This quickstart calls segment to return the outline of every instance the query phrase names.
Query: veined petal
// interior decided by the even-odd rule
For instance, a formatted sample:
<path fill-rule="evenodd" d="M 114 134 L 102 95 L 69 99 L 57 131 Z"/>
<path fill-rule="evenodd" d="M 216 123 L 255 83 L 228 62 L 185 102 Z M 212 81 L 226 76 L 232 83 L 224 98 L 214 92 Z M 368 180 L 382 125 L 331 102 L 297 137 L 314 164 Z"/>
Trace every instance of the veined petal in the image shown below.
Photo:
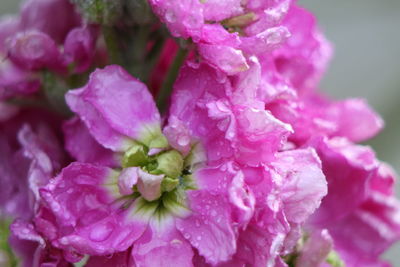
<path fill-rule="evenodd" d="M 144 84 L 132 77 L 124 70 L 116 64 L 97 70 L 91 74 L 88 84 L 82 88 L 68 92 L 66 98 L 68 104 L 73 111 L 77 113 L 87 126 L 92 135 L 103 145 L 108 148 L 118 151 L 125 150 L 129 147 L 129 140 L 133 140 L 141 142 L 148 146 L 152 146 L 152 141 L 160 141 L 159 139 L 163 137 L 161 133 L 160 116 L 153 99 L 151 95 Z M 167 145 L 165 141 L 162 145 Z"/>
<path fill-rule="evenodd" d="M 282 177 L 281 197 L 283 202 L 285 215 L 290 223 L 302 223 L 319 207 L 321 200 L 327 193 L 327 183 L 321 168 L 322 168 L 321 163 L 314 149 L 308 148 L 310 149 L 303 149 L 287 151 L 277 153 L 276 160 L 272 165 L 276 168 L 278 172 Z"/>
<path fill-rule="evenodd" d="M 316 150 L 321 160 L 325 176 L 328 183 L 328 195 L 323 199 L 320 208 L 311 217 L 312 222 L 322 227 L 333 224 L 353 211 L 366 199 L 368 191 L 368 182 L 376 173 L 379 165 L 372 150 L 368 147 L 353 144 L 346 139 L 342 138 L 325 139 L 325 138 L 315 139 L 311 143 Z"/>
<path fill-rule="evenodd" d="M 193 254 L 192 248 L 189 242 L 183 237 L 181 233 L 177 231 L 173 223 L 170 227 L 162 229 L 164 230 L 159 232 L 156 228 L 149 227 L 141 237 L 135 243 L 132 250 L 132 256 L 137 267 L 150 267 L 157 266 L 164 267 L 177 266 L 188 267 L 193 266 L 192 260 Z"/>
<path fill-rule="evenodd" d="M 189 217 L 182 219 L 176 219 L 176 227 L 184 237 L 187 240 L 198 250 L 200 255 L 204 256 L 207 262 L 214 265 L 224 261 L 229 260 L 236 250 L 236 238 L 232 226 L 230 215 L 229 201 L 223 195 L 213 195 L 204 190 L 199 191 L 192 191 L 188 192 L 190 207 L 192 213 Z"/>
<path fill-rule="evenodd" d="M 55 178 L 45 187 L 40 192 L 42 197 L 56 220 L 52 223 L 55 225 L 57 232 L 55 236 L 47 236 L 53 245 L 59 248 L 69 251 L 75 251 L 79 253 L 93 255 L 105 255 L 126 250 L 137 239 L 138 239 L 147 227 L 147 222 L 132 217 L 128 217 L 128 211 L 122 202 L 116 202 L 120 196 L 117 183 L 118 173 L 109 168 L 83 163 L 74 163 L 63 169 L 60 175 Z"/>

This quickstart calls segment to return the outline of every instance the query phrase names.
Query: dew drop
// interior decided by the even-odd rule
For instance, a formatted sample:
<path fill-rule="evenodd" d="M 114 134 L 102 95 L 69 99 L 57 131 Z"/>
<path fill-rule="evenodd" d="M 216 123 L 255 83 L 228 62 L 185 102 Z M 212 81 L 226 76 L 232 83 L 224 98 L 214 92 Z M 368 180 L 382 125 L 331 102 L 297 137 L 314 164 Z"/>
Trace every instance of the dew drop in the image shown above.
<path fill-rule="evenodd" d="M 92 241 L 96 241 L 98 242 L 106 240 L 111 234 L 113 230 L 113 227 L 107 224 L 102 224 L 95 226 L 90 233 L 89 237 Z"/>
<path fill-rule="evenodd" d="M 181 146 L 185 146 L 189 144 L 190 140 L 188 136 L 184 135 L 185 136 L 180 136 L 177 141 L 177 143 Z"/>

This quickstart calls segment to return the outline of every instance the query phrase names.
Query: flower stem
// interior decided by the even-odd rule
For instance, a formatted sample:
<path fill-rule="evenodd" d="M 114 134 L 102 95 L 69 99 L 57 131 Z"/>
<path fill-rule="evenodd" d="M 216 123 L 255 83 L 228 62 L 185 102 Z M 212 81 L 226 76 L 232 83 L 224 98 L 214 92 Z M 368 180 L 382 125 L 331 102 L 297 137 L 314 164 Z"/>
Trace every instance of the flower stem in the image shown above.
<path fill-rule="evenodd" d="M 116 34 L 114 30 L 111 26 L 102 26 L 103 37 L 107 48 L 107 50 L 110 60 L 112 63 L 121 65 L 121 58 L 119 53 L 119 49 Z"/>
<path fill-rule="evenodd" d="M 179 72 L 179 70 L 185 59 L 188 52 L 188 48 L 180 48 L 177 53 L 173 62 L 169 69 L 169 70 L 165 78 L 157 98 L 157 105 L 159 109 L 160 113 L 164 113 L 168 105 L 168 100 L 173 88 L 173 85 L 176 79 Z"/>

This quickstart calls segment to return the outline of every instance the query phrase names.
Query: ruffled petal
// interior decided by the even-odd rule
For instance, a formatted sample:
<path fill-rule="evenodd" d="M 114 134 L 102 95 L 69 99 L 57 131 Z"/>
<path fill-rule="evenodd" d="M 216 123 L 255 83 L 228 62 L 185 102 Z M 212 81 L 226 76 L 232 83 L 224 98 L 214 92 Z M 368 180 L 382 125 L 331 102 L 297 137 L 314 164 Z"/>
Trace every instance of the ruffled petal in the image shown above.
<path fill-rule="evenodd" d="M 330 233 L 326 230 L 317 231 L 313 232 L 307 240 L 302 248 L 301 252 L 299 256 L 296 261 L 296 265 L 303 267 L 311 267 L 320 266 L 325 260 L 333 247 L 333 242 L 332 237 L 328 234 Z"/>
<path fill-rule="evenodd" d="M 132 250 L 132 256 L 137 267 L 150 267 L 154 266 L 167 267 L 176 265 L 177 266 L 183 266 L 188 267 L 193 266 L 192 260 L 193 254 L 192 248 L 189 242 L 183 238 L 182 234 L 178 232 L 173 224 L 169 228 L 164 228 L 162 232 L 160 232 L 154 228 L 150 227 L 147 230 L 135 243 Z"/>
<path fill-rule="evenodd" d="M 321 206 L 312 217 L 312 221 L 320 226 L 333 224 L 350 213 L 366 199 L 368 190 L 367 186 L 369 181 L 375 174 L 378 167 L 378 163 L 373 152 L 370 148 L 353 144 L 342 138 L 324 139 L 313 140 L 312 145 L 316 150 L 322 162 L 323 170 L 328 183 L 328 190 L 329 194 L 323 199 Z"/>
<path fill-rule="evenodd" d="M 105 255 L 126 250 L 136 240 L 140 237 L 147 227 L 147 221 L 130 215 L 130 209 L 124 208 L 124 203 L 118 202 L 120 196 L 117 182 L 118 173 L 108 168 L 82 163 L 73 163 L 67 167 L 40 192 L 54 219 L 46 220 L 53 225 L 57 232 L 52 234 L 42 228 L 43 234 L 49 238 L 54 246 L 69 251 L 75 251 L 79 253 L 93 255 Z"/>
<path fill-rule="evenodd" d="M 188 240 L 192 246 L 198 250 L 200 255 L 204 256 L 207 262 L 214 265 L 224 261 L 229 260 L 236 250 L 236 238 L 232 226 L 230 215 L 229 202 L 225 197 L 211 194 L 204 190 L 189 192 L 188 196 L 192 213 L 190 216 L 184 219 L 176 219 L 176 227 L 186 240 Z"/>
<path fill-rule="evenodd" d="M 273 165 L 282 177 L 281 197 L 285 214 L 289 222 L 298 224 L 306 221 L 306 220 L 319 206 L 323 197 L 327 194 L 327 183 L 321 168 L 322 168 L 321 163 L 314 149 L 309 148 L 309 149 L 294 150 L 281 152 L 277 154 L 276 161 L 271 164 Z"/>

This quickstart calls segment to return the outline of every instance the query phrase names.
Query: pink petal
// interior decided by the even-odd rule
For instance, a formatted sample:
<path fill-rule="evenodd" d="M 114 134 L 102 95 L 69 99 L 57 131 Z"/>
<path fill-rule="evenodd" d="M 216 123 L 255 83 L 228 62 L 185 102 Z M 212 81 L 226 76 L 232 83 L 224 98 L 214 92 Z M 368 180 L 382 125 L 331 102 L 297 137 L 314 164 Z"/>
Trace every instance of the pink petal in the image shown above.
<path fill-rule="evenodd" d="M 333 242 L 332 238 L 329 233 L 325 228 L 325 230 L 313 232 L 302 248 L 300 255 L 296 261 L 296 265 L 304 267 L 311 267 L 320 266 L 324 262 L 327 257 L 333 246 Z"/>
<path fill-rule="evenodd" d="M 55 178 L 45 187 L 40 192 L 54 219 L 50 219 L 56 230 L 56 235 L 49 236 L 46 229 L 41 230 L 48 236 L 54 246 L 61 248 L 67 251 L 76 251 L 77 253 L 93 255 L 105 255 L 126 250 L 134 241 L 138 239 L 147 227 L 147 222 L 143 219 L 137 219 L 129 215 L 129 210 L 123 208 L 116 200 L 120 197 L 117 182 L 118 173 L 108 168 L 82 163 L 74 163 L 63 169 L 60 175 Z"/>
<path fill-rule="evenodd" d="M 294 150 L 277 153 L 276 161 L 272 163 L 282 177 L 282 188 L 281 197 L 283 202 L 285 214 L 288 220 L 292 223 L 302 223 L 319 207 L 321 200 L 327 193 L 327 183 L 321 168 L 322 168 L 321 163 L 315 151 L 309 148 L 310 149 L 298 150 Z"/>
<path fill-rule="evenodd" d="M 365 100 L 359 99 L 348 99 L 350 100 L 341 101 L 334 104 L 332 106 L 328 111 L 327 116 L 334 116 L 334 119 L 336 119 L 338 126 L 337 130 L 335 135 L 348 137 L 347 138 L 354 142 L 361 142 L 369 139 L 376 135 L 383 127 L 384 123 L 381 117 L 374 111 L 369 107 Z"/>
<path fill-rule="evenodd" d="M 368 182 L 376 173 L 378 165 L 373 152 L 370 148 L 352 144 L 345 139 L 337 138 L 331 139 L 319 139 L 313 142 L 319 156 L 322 162 L 323 170 L 328 183 L 328 194 L 323 200 L 321 206 L 312 217 L 312 221 L 317 224 L 326 225 L 335 224 L 335 222 L 347 215 L 362 203 L 366 199 L 368 190 L 367 188 Z"/>
<path fill-rule="evenodd" d="M 94 27 L 81 27 L 73 29 L 69 32 L 64 43 L 64 55 L 66 58 L 68 64 L 74 64 L 74 71 L 78 73 L 83 72 L 89 68 L 94 58 L 96 45 L 97 31 Z"/>
<path fill-rule="evenodd" d="M 139 168 L 137 167 L 127 167 L 129 168 L 124 168 L 121 172 L 118 178 L 118 184 L 119 192 L 123 195 L 131 195 L 133 192 L 133 186 L 137 184 L 138 178 L 138 174 Z"/>
<path fill-rule="evenodd" d="M 236 250 L 236 239 L 232 227 L 232 223 L 230 218 L 228 201 L 225 197 L 218 195 L 212 195 L 205 190 L 188 192 L 188 196 L 190 203 L 190 208 L 193 213 L 189 217 L 182 219 L 176 219 L 176 227 L 184 237 L 187 240 L 198 250 L 200 255 L 204 256 L 207 262 L 214 265 L 221 262 L 226 261 L 233 255 Z"/>
<path fill-rule="evenodd" d="M 98 143 L 93 137 L 90 133 L 85 125 L 78 117 L 75 117 L 64 123 L 63 128 L 62 126 L 65 137 L 65 145 L 66 149 L 70 154 L 73 158 L 80 162 L 92 163 L 96 163 L 105 166 L 113 167 L 117 167 L 120 163 L 116 154 L 111 150 L 105 148 Z"/>
<path fill-rule="evenodd" d="M 71 91 L 67 93 L 66 98 L 68 104 L 73 111 L 77 113 L 87 126 L 92 135 L 97 139 L 100 144 L 115 151 L 126 150 L 129 146 L 129 140 L 136 140 L 149 145 L 152 136 L 157 136 L 161 134 L 160 123 L 160 116 L 151 95 L 144 84 L 132 77 L 124 70 L 115 64 L 93 72 L 87 85 L 80 89 Z"/>
<path fill-rule="evenodd" d="M 193 266 L 192 259 L 193 255 L 193 251 L 191 246 L 175 228 L 173 224 L 169 229 L 165 229 L 161 232 L 156 232 L 158 231 L 149 227 L 146 231 L 135 243 L 132 250 L 132 256 L 137 267 L 147 267 L 154 266 L 167 267 L 176 265 L 177 266 Z"/>
<path fill-rule="evenodd" d="M 240 72 L 245 71 L 250 67 L 247 64 L 246 59 L 241 51 L 228 46 L 216 45 L 212 44 L 198 44 L 198 50 L 200 55 L 211 64 L 220 69 L 229 75 L 234 75 Z"/>
<path fill-rule="evenodd" d="M 244 11 L 241 5 L 242 1 L 243 0 L 209 0 L 203 3 L 204 7 L 204 12 L 203 10 L 204 18 L 205 20 L 210 21 L 221 21 L 240 14 Z"/>

